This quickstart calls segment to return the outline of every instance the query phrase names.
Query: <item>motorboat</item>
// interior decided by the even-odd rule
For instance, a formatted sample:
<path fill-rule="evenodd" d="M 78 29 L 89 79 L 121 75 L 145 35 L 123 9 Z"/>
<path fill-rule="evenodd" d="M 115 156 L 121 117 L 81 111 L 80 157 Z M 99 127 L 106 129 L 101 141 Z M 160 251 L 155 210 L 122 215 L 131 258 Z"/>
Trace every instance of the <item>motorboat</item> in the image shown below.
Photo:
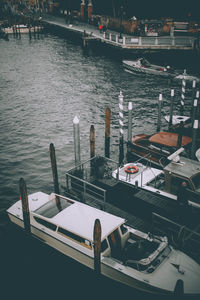
<path fill-rule="evenodd" d="M 195 208 L 200 209 L 200 166 L 200 162 L 195 161 L 178 155 L 177 152 L 181 152 L 183 148 L 172 154 L 173 158 L 168 165 L 167 165 L 162 169 L 155 168 L 150 165 L 145 165 L 140 162 L 129 163 L 113 171 L 112 176 L 120 180 L 149 191 L 157 194 L 172 200 L 177 200 L 177 196 L 180 190 L 179 190 L 182 183 L 185 182 L 189 190 L 194 191 L 199 199 L 199 201 L 194 200 L 191 195 L 191 199 L 188 199 L 188 204 Z"/>
<path fill-rule="evenodd" d="M 142 57 L 135 60 L 123 60 L 122 63 L 126 71 L 131 72 L 137 72 L 155 75 L 159 75 L 162 76 L 176 80 L 180 80 L 193 81 L 199 82 L 200 80 L 197 76 L 190 75 L 186 73 L 186 69 L 181 74 L 177 71 L 176 71 L 168 65 L 166 66 L 162 66 L 150 63 L 147 59 Z"/>
<path fill-rule="evenodd" d="M 188 152 L 192 141 L 191 137 L 185 135 L 181 136 L 181 142 L 179 146 L 179 134 L 174 132 L 158 132 L 151 135 L 144 134 L 140 134 L 133 136 L 132 141 L 130 144 L 130 150 L 131 150 L 129 155 L 132 157 L 132 161 L 134 160 L 143 159 L 143 162 L 151 162 L 155 166 L 161 168 L 168 162 L 167 157 L 171 154 L 175 152 L 178 148 L 183 147 L 185 152 L 181 153 L 185 156 L 188 156 Z"/>
<path fill-rule="evenodd" d="M 63 196 L 53 193 L 49 195 L 42 192 L 37 192 L 28 196 L 28 201 L 30 221 L 30 230 L 32 235 L 67 256 L 75 260 L 91 269 L 95 269 L 95 263 L 97 248 L 99 249 L 99 264 L 101 274 L 121 283 L 148 293 L 163 295 L 173 295 L 176 290 L 187 295 L 200 295 L 200 287 L 199 283 L 200 273 L 200 265 L 189 256 L 179 250 L 172 247 L 168 242 L 167 237 L 154 235 L 150 233 L 144 233 L 126 225 L 126 220 L 122 218 Z M 7 209 L 8 215 L 12 223 L 22 228 L 25 227 L 23 207 L 21 200 L 20 200 Z M 101 227 L 97 238 L 95 238 L 95 226 L 97 219 Z M 97 240 L 101 243 L 96 247 Z"/>
<path fill-rule="evenodd" d="M 168 77 L 172 77 L 173 75 L 170 66 L 168 66 L 166 67 L 153 64 L 150 63 L 147 59 L 143 58 L 139 58 L 136 60 L 123 60 L 122 63 L 126 70 L 136 72 L 145 73 L 150 74 L 163 76 Z"/>

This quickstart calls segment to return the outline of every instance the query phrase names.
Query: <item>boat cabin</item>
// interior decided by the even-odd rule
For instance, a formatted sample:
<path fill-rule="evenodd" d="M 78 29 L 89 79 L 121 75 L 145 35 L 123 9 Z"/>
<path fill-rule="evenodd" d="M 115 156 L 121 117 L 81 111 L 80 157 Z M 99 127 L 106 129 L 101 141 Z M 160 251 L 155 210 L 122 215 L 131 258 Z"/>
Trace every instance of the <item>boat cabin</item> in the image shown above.
<path fill-rule="evenodd" d="M 177 194 L 178 190 L 178 189 L 181 185 L 183 181 L 187 183 L 187 187 L 193 191 L 195 191 L 200 192 L 200 163 L 196 161 L 183 157 L 182 156 L 179 162 L 176 162 L 172 161 L 164 168 L 165 180 L 165 190 L 170 193 L 175 194 Z"/>
<path fill-rule="evenodd" d="M 96 219 L 99 219 L 101 224 L 101 253 L 102 257 L 110 257 L 122 264 L 129 265 L 129 266 L 138 270 L 150 273 L 156 268 L 169 253 L 170 249 L 167 245 L 167 239 L 154 237 L 136 230 L 125 225 L 125 219 L 100 210 L 79 202 L 59 195 L 60 203 L 59 207 L 57 204 L 55 194 L 50 195 L 50 200 L 31 212 L 31 222 L 32 226 L 39 228 L 59 240 L 82 252 L 84 252 L 93 258 L 93 247 L 94 243 L 93 238 L 94 224 Z M 162 256 L 158 260 L 157 258 L 162 251 Z M 163 252 L 167 253 L 163 256 Z"/>

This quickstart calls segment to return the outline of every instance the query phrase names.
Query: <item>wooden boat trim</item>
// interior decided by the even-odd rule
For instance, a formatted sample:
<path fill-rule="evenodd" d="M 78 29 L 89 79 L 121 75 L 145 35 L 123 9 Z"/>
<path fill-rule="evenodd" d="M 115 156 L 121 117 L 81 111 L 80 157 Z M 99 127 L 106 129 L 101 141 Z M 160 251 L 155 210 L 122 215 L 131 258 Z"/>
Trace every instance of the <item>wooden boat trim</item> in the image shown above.
<path fill-rule="evenodd" d="M 150 142 L 171 147 L 177 147 L 178 138 L 178 134 L 177 133 L 167 132 L 158 132 L 149 138 L 149 140 Z M 187 136 L 182 136 L 182 146 L 185 146 L 191 143 L 193 139 Z"/>

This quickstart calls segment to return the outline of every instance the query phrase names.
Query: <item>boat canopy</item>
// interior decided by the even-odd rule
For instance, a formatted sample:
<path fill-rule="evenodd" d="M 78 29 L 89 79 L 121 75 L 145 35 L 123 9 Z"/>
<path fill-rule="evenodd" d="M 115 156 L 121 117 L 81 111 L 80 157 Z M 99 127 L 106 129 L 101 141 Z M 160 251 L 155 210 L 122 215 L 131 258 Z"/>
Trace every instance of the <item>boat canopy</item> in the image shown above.
<path fill-rule="evenodd" d="M 165 146 L 173 147 L 177 147 L 178 138 L 178 134 L 177 133 L 167 132 L 158 132 L 150 137 L 149 140 L 150 142 L 158 144 Z M 187 136 L 182 136 L 182 146 L 185 146 L 191 143 L 193 139 Z"/>
<path fill-rule="evenodd" d="M 64 209 L 59 212 L 53 207 L 56 206 L 56 201 L 57 200 L 53 199 L 48 202 L 44 204 L 41 208 L 37 209 L 34 213 L 50 219 L 50 221 L 58 226 L 63 228 L 88 240 L 93 241 L 93 233 L 95 220 L 99 219 L 101 224 L 102 240 L 117 228 L 124 224 L 126 220 L 122 218 L 116 216 L 87 205 L 73 200 L 71 201 L 70 205 L 66 205 Z M 48 217 L 47 211 L 49 210 L 57 212 L 54 216 L 50 213 L 52 217 Z M 43 215 L 45 211 L 45 216 Z M 42 210 L 42 213 L 39 212 Z"/>

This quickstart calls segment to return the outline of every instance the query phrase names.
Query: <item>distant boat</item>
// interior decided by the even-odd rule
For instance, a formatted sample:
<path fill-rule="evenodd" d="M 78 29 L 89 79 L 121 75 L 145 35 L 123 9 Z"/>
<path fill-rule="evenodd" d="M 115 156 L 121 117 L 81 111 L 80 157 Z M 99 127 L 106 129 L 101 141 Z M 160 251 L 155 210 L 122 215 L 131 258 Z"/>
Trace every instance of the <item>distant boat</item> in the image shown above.
<path fill-rule="evenodd" d="M 149 74 L 162 76 L 173 79 L 177 80 L 181 80 L 185 79 L 186 80 L 191 81 L 195 80 L 196 82 L 200 82 L 200 78 L 190 75 L 186 73 L 185 69 L 182 74 L 181 74 L 174 70 L 169 66 L 162 66 L 150 63 L 146 58 L 139 58 L 136 60 L 123 60 L 122 62 L 125 69 L 126 70 L 130 72 L 137 72 Z"/>
<path fill-rule="evenodd" d="M 30 210 L 30 221 L 31 233 L 45 243 L 67 256 L 92 269 L 97 265 L 97 260 L 93 259 L 100 256 L 100 264 L 101 274 L 121 283 L 148 293 L 163 295 L 173 295 L 177 287 L 181 285 L 180 293 L 190 296 L 193 295 L 200 295 L 200 286 L 199 282 L 200 274 L 200 265 L 187 255 L 169 245 L 167 237 L 157 236 L 149 233 L 147 234 L 125 225 L 124 219 L 63 196 L 52 194 L 50 195 L 40 192 L 27 196 Z M 21 201 L 18 201 L 7 210 L 8 216 L 13 223 L 23 228 L 24 226 L 22 206 Z M 100 221 L 99 236 L 95 239 L 95 234 L 94 225 L 98 219 Z M 56 205 L 58 196 L 60 201 L 60 205 Z M 101 253 L 95 256 L 98 248 Z M 64 274 L 56 274 L 61 277 Z M 98 247 L 95 246 L 99 240 Z"/>
<path fill-rule="evenodd" d="M 35 31 L 37 32 L 42 30 L 44 28 L 41 26 L 32 26 L 34 27 L 30 26 L 30 27 L 26 25 L 22 24 L 18 24 L 20 25 L 15 25 L 11 27 L 7 27 L 2 29 L 4 32 L 4 33 L 8 34 L 12 34 L 16 32 L 20 33 L 24 33 L 35 32 Z"/>
<path fill-rule="evenodd" d="M 144 73 L 150 74 L 163 76 L 168 77 L 172 77 L 173 75 L 169 66 L 166 67 L 153 64 L 150 63 L 147 59 L 143 58 L 139 58 L 136 60 L 123 60 L 123 65 L 125 68 L 126 69 L 130 71 Z"/>

